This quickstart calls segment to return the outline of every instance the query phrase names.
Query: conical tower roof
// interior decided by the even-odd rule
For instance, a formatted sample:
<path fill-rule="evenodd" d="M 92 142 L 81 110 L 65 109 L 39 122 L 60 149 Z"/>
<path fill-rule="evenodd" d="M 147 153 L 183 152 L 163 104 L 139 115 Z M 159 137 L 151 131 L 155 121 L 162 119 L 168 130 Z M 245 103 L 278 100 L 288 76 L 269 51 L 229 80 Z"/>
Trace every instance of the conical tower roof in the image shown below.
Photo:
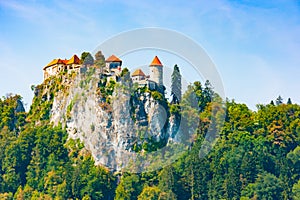
<path fill-rule="evenodd" d="M 161 66 L 162 67 L 163 66 L 161 62 L 157 56 L 155 56 L 150 65 L 151 66 Z"/>

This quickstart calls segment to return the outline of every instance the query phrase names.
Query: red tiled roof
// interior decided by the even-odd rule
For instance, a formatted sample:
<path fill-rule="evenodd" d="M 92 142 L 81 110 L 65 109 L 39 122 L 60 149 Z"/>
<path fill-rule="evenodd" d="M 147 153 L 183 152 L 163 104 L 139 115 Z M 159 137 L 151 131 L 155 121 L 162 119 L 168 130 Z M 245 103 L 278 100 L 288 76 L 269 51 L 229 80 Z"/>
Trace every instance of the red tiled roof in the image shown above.
<path fill-rule="evenodd" d="M 54 59 L 43 68 L 45 69 L 56 64 L 66 64 L 66 60 L 67 61 L 69 60 L 56 59 Z"/>
<path fill-rule="evenodd" d="M 133 76 L 145 76 L 144 72 L 140 69 L 138 69 L 134 71 L 132 75 Z"/>
<path fill-rule="evenodd" d="M 65 60 L 68 62 L 64 63 L 68 65 L 69 64 L 81 64 L 81 60 L 79 59 L 77 55 L 73 55 L 69 60 Z"/>
<path fill-rule="evenodd" d="M 156 55 L 150 65 L 151 66 L 163 66 L 161 62 L 157 56 Z"/>
<path fill-rule="evenodd" d="M 106 62 L 122 62 L 122 60 L 121 60 L 117 57 L 115 55 L 111 55 L 107 60 L 106 58 Z"/>
<path fill-rule="evenodd" d="M 64 60 L 60 60 L 65 64 L 70 60 L 65 59 Z"/>
<path fill-rule="evenodd" d="M 81 64 L 81 60 L 79 59 L 77 55 L 73 55 L 69 60 L 65 59 L 54 59 L 43 68 L 44 70 L 49 67 L 57 64 L 62 64 L 66 65 L 71 64 Z"/>

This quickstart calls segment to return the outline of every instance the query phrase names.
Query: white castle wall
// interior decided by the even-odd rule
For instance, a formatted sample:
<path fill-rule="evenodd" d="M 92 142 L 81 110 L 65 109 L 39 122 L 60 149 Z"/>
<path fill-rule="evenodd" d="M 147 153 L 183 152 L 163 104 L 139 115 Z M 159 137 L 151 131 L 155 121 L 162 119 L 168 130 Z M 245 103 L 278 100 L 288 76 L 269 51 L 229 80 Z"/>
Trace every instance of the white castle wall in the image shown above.
<path fill-rule="evenodd" d="M 155 82 L 159 85 L 163 85 L 163 67 L 161 66 L 150 66 L 150 79 Z"/>

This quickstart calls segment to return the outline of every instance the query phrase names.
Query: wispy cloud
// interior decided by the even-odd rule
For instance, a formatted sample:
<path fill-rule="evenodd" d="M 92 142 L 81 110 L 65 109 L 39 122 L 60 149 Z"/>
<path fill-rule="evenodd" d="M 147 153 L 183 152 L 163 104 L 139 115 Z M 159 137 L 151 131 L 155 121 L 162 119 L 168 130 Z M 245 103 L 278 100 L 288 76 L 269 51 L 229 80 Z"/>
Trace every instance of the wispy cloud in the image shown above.
<path fill-rule="evenodd" d="M 42 13 L 46 12 L 46 9 L 42 7 L 38 7 L 30 6 L 26 4 L 23 2 L 13 1 L 0 1 L 0 6 L 12 11 L 13 14 L 28 20 L 33 20 L 38 19 L 43 16 Z"/>
<path fill-rule="evenodd" d="M 35 57 L 34 61 L 30 59 L 32 67 L 25 70 L 30 74 L 38 74 L 35 78 L 39 81 L 39 66 L 53 57 L 62 56 L 68 57 L 72 53 L 90 49 L 95 47 L 106 38 L 119 32 L 134 28 L 153 26 L 161 27 L 175 30 L 187 35 L 203 45 L 213 59 L 215 59 L 228 84 L 234 88 L 234 85 L 248 86 L 253 79 L 246 76 L 252 74 L 257 80 L 257 85 L 261 85 L 262 93 L 257 94 L 254 88 L 249 94 L 253 99 L 252 103 L 262 94 L 269 97 L 292 84 L 294 89 L 299 85 L 296 68 L 300 66 L 300 16 L 300 6 L 298 1 L 286 1 L 282 0 L 258 2 L 260 1 L 214 0 L 166 1 L 162 2 L 158 1 L 116 0 L 111 1 L 97 0 L 76 0 L 71 2 L 66 0 L 42 1 L 29 0 L 25 1 L 9 0 L 0 0 L 1 15 L 4 16 L 0 21 L 7 28 L 5 34 L 0 33 L 0 60 L 6 59 L 9 64 L 0 64 L 1 69 L 10 65 L 19 66 L 25 65 L 20 60 Z M 231 95 L 235 97 L 245 95 L 233 88 Z M 274 82 L 274 78 L 280 80 L 276 85 L 270 83 Z M 274 91 L 272 86 L 280 89 Z M 13 73 L 6 75 L 13 77 Z M 293 92 L 292 90 L 284 89 L 288 91 Z"/>

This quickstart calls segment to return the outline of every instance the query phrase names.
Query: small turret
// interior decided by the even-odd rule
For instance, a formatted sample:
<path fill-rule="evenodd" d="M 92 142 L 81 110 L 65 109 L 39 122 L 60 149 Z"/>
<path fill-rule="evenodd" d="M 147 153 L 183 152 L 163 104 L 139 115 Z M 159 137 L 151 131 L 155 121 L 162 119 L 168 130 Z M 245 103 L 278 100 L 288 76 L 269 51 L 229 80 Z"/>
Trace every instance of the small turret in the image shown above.
<path fill-rule="evenodd" d="M 158 86 L 162 86 L 163 84 L 163 66 L 161 62 L 157 56 L 155 56 L 149 67 L 150 67 L 150 80 L 154 81 Z"/>

